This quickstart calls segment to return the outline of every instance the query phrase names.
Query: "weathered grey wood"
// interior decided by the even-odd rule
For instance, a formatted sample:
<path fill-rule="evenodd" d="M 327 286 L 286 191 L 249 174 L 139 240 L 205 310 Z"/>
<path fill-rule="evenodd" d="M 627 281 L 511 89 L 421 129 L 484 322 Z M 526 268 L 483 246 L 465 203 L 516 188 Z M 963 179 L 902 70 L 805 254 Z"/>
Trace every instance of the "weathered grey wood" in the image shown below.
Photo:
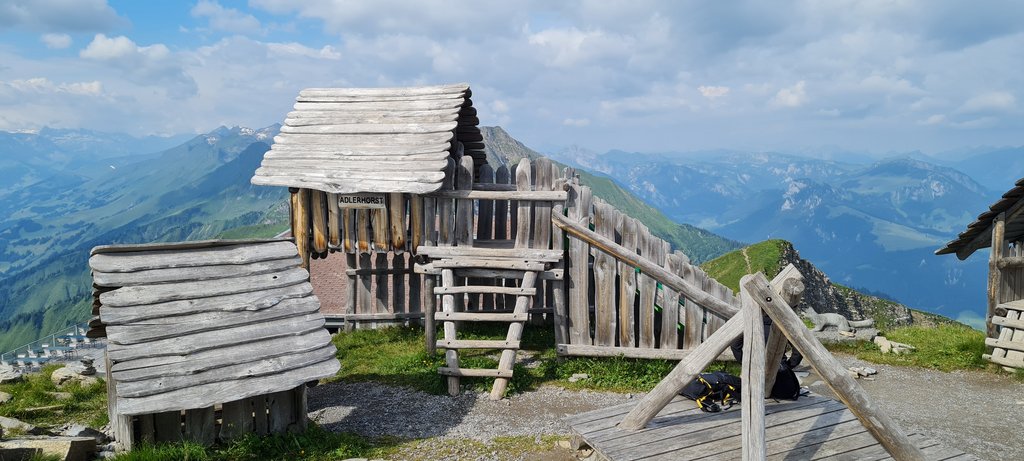
<path fill-rule="evenodd" d="M 133 306 L 199 298 L 222 296 L 288 286 L 308 281 L 309 275 L 304 268 L 294 268 L 278 272 L 250 275 L 232 278 L 231 283 L 216 279 L 137 286 L 129 286 L 101 294 L 100 300 L 104 306 L 115 307 Z"/>
<path fill-rule="evenodd" d="M 684 324 L 683 349 L 689 349 L 694 348 L 702 342 L 703 321 L 705 312 L 701 306 L 691 299 L 684 297 Z M 677 273 L 679 277 L 694 286 L 700 286 L 698 284 L 696 268 L 689 264 L 684 264 L 680 271 Z"/>
<path fill-rule="evenodd" d="M 426 255 L 432 258 L 452 258 L 461 257 L 477 259 L 494 259 L 499 258 L 519 260 L 528 260 L 540 262 L 558 262 L 561 258 L 563 252 L 556 250 L 547 250 L 523 248 L 519 249 L 508 249 L 465 247 L 450 247 L 440 246 L 436 247 L 422 246 L 417 249 L 417 253 Z"/>
<path fill-rule="evenodd" d="M 107 272 L 93 271 L 93 283 L 106 287 L 122 287 L 184 281 L 198 281 L 240 276 L 279 272 L 283 269 L 299 267 L 302 261 L 295 252 L 292 256 L 279 259 L 263 260 L 250 263 L 223 265 L 213 265 L 194 267 L 182 267 L 144 270 L 132 272 Z"/>
<path fill-rule="evenodd" d="M 463 94 L 469 91 L 469 85 L 466 83 L 457 83 L 455 84 L 437 85 L 406 87 L 387 87 L 365 88 L 308 88 L 300 91 L 299 97 L 330 96 L 346 97 L 365 96 L 408 96 L 423 95 L 446 94 Z"/>
<path fill-rule="evenodd" d="M 445 121 L 447 122 L 423 123 L 375 123 L 371 124 L 351 123 L 320 124 L 295 126 L 287 124 L 282 126 L 280 132 L 284 134 L 301 134 L 324 135 L 346 134 L 365 135 L 392 134 L 413 134 L 451 132 L 458 126 L 457 121 Z"/>
<path fill-rule="evenodd" d="M 89 267 L 96 272 L 134 272 L 146 270 L 204 266 L 244 264 L 289 258 L 299 254 L 294 243 L 286 241 L 274 241 L 260 244 L 246 244 L 215 246 L 205 246 L 200 248 L 164 250 L 145 250 L 126 253 L 120 252 L 100 253 L 92 255 L 89 260 Z"/>
<path fill-rule="evenodd" d="M 261 340 L 257 337 L 254 341 L 191 353 L 175 355 L 165 355 L 159 358 L 130 360 L 116 363 L 112 368 L 114 378 L 120 383 L 176 376 L 189 376 L 231 365 L 266 359 L 268 360 L 311 351 L 327 346 L 331 341 L 331 335 L 325 330 L 315 330 L 304 335 L 279 337 Z"/>
<path fill-rule="evenodd" d="M 367 110 L 353 111 L 324 111 L 312 110 L 290 111 L 286 116 L 284 125 L 294 127 L 340 124 L 400 124 L 404 123 L 421 124 L 429 124 L 449 122 L 456 122 L 458 131 L 462 124 L 456 109 L 440 109 L 436 110 L 387 112 Z"/>
<path fill-rule="evenodd" d="M 339 206 L 337 194 L 327 194 L 327 211 L 328 243 L 331 248 L 342 248 L 342 239 L 343 239 L 341 222 L 342 216 L 341 210 Z"/>
<path fill-rule="evenodd" d="M 194 353 L 240 343 L 285 336 L 298 336 L 322 328 L 324 321 L 320 314 L 307 314 L 277 321 L 272 325 L 253 324 L 219 330 L 216 334 L 207 334 L 191 335 L 188 341 L 177 338 L 163 339 L 142 344 L 128 345 L 108 344 L 107 351 L 114 362 L 152 357 L 170 356 Z"/>
<path fill-rule="evenodd" d="M 380 102 L 403 101 L 451 100 L 460 100 L 464 101 L 468 97 L 464 94 L 456 93 L 422 94 L 412 95 L 345 95 L 319 93 L 315 94 L 301 94 L 296 99 L 297 102 L 330 102 L 339 103 L 362 102 Z"/>
<path fill-rule="evenodd" d="M 275 288 L 270 288 L 261 292 L 250 292 L 214 297 L 183 300 L 140 306 L 116 307 L 102 306 L 93 310 L 98 314 L 102 314 L 104 325 L 119 325 L 132 323 L 155 324 L 170 324 L 179 323 L 175 316 L 190 315 L 208 312 L 212 313 L 223 312 L 255 311 L 270 308 L 285 300 L 305 297 L 312 294 L 312 286 L 306 282 Z"/>
<path fill-rule="evenodd" d="M 453 341 L 457 339 L 457 333 L 455 319 L 451 318 L 451 314 L 456 314 L 455 298 L 452 294 L 441 295 L 442 305 L 442 313 L 449 314 L 443 323 L 444 341 Z M 456 350 L 452 349 L 447 349 L 445 353 L 445 360 L 447 367 L 454 370 L 459 368 L 458 355 Z M 454 396 L 459 394 L 459 382 L 458 375 L 450 375 L 447 380 L 448 394 Z M 452 269 L 443 269 L 441 275 L 442 287 L 452 287 L 455 282 L 455 277 Z"/>
<path fill-rule="evenodd" d="M 434 110 L 460 107 L 466 104 L 465 98 L 458 97 L 447 99 L 429 100 L 395 101 L 342 102 L 297 102 L 292 106 L 296 111 L 311 110 L 323 111 L 334 110 L 344 111 L 350 110 Z"/>
<path fill-rule="evenodd" d="M 499 259 L 469 258 L 457 257 L 450 259 L 440 259 L 435 261 L 430 264 L 434 269 L 455 268 L 479 268 L 496 269 L 540 271 L 544 270 L 544 263 L 521 259 L 522 260 L 509 259 Z"/>
<path fill-rule="evenodd" d="M 254 428 L 254 423 L 250 399 L 240 399 L 233 401 L 224 403 L 222 408 L 221 425 L 218 439 L 222 441 L 229 441 L 237 438 L 245 434 L 253 432 Z"/>
<path fill-rule="evenodd" d="M 528 248 L 531 244 L 531 236 L 530 232 L 532 203 L 525 201 L 517 201 L 517 226 L 515 240 L 515 248 Z M 517 190 L 524 191 L 532 190 L 532 181 L 530 161 L 526 158 L 520 160 L 516 170 L 516 180 Z"/>
<path fill-rule="evenodd" d="M 180 410 L 174 411 L 158 412 L 153 415 L 154 419 L 155 439 L 156 442 L 180 442 L 183 436 L 182 429 L 182 415 Z"/>
<path fill-rule="evenodd" d="M 437 214 L 439 222 L 438 229 L 437 245 L 450 245 L 454 244 L 455 238 L 454 230 L 455 210 L 453 201 L 446 199 L 436 199 L 437 207 Z M 455 186 L 456 164 L 453 159 L 449 159 L 442 185 L 441 190 L 454 190 Z M 422 247 L 417 251 L 422 251 Z"/>
<path fill-rule="evenodd" d="M 303 432 L 308 428 L 309 418 L 307 414 L 308 410 L 307 399 L 307 388 L 305 384 L 301 384 L 291 391 L 293 416 L 293 424 L 288 427 L 288 432 Z"/>
<path fill-rule="evenodd" d="M 127 450 L 131 450 L 134 444 L 132 429 L 131 417 L 124 415 L 118 404 L 115 387 L 113 381 L 107 380 L 107 411 L 114 439 L 119 443 L 122 449 Z M 109 370 L 112 363 L 108 353 L 104 353 L 105 368 Z"/>
<path fill-rule="evenodd" d="M 339 370 L 339 362 L 333 357 L 325 361 L 285 373 L 221 382 L 203 384 L 160 394 L 146 398 L 119 398 L 119 408 L 123 408 L 123 414 L 137 414 L 152 413 L 166 407 L 193 408 L 200 408 L 213 405 L 226 400 L 253 396 L 282 389 L 290 389 L 307 382 L 334 375 Z"/>
<path fill-rule="evenodd" d="M 569 249 L 567 255 L 569 295 L 569 303 L 568 307 L 569 317 L 569 340 L 571 344 L 580 345 L 588 345 L 592 344 L 590 333 L 589 310 L 589 248 L 586 242 L 578 238 L 574 238 L 569 240 Z M 569 223 L 580 228 L 587 228 L 590 223 L 592 199 L 592 191 L 587 187 L 575 185 L 570 190 L 569 196 L 566 207 L 569 216 L 552 215 L 552 219 L 554 223 L 562 222 Z M 561 230 L 566 231 L 565 227 L 560 225 Z"/>
<path fill-rule="evenodd" d="M 424 325 L 426 348 L 428 354 L 434 354 L 436 351 L 435 347 L 436 341 L 436 328 L 435 315 L 437 311 L 437 297 L 433 293 L 436 283 L 436 277 L 429 275 L 424 277 L 423 289 L 424 303 L 423 301 Z"/>
<path fill-rule="evenodd" d="M 1000 340 L 992 338 L 985 338 L 985 344 L 990 347 L 1006 349 L 1018 351 L 1024 351 L 1024 342 L 1011 341 L 1005 340 Z M 1012 328 L 1024 328 L 1024 321 L 1018 321 L 1012 322 L 1001 317 L 994 317 L 992 322 L 998 325 L 1006 325 Z M 1018 325 L 1015 327 L 1011 325 Z"/>
<path fill-rule="evenodd" d="M 568 312 L 565 285 L 563 281 L 564 267 L 564 256 L 562 261 L 556 264 L 557 269 L 553 269 L 559 273 L 559 278 L 548 282 L 552 292 L 553 321 L 555 330 L 554 334 L 556 344 L 568 343 Z M 552 226 L 552 248 L 556 250 L 565 251 L 564 234 L 560 228 Z M 552 210 L 552 214 L 564 215 L 564 202 L 555 202 Z M 546 273 L 541 273 L 540 277 L 545 280 L 552 280 L 545 277 Z M 564 185 L 564 180 L 556 184 L 556 188 Z"/>
<path fill-rule="evenodd" d="M 139 322 L 110 329 L 108 339 L 112 344 L 129 345 L 229 328 L 318 312 L 321 303 L 314 297 L 309 297 L 283 300 L 272 308 L 253 311 L 231 312 L 210 312 L 188 315 L 165 317 L 151 323 Z"/>
<path fill-rule="evenodd" d="M 1024 360 L 1014 360 L 1004 357 L 1006 356 L 1001 357 L 990 354 L 982 354 L 982 358 L 996 364 L 1008 367 L 1017 369 L 1024 368 Z"/>
<path fill-rule="evenodd" d="M 250 182 L 255 185 L 269 186 L 312 187 L 331 193 L 388 192 L 399 191 L 415 194 L 422 194 L 436 191 L 440 182 L 435 173 L 426 174 L 422 177 L 398 179 L 388 176 L 380 178 L 347 179 L 343 176 L 331 177 L 320 176 L 316 177 L 307 177 L 308 169 L 290 174 L 253 176 Z"/>
<path fill-rule="evenodd" d="M 452 367 L 448 366 L 449 367 L 439 367 L 438 370 L 439 374 L 449 377 L 449 379 L 454 379 L 460 377 L 485 377 L 504 378 L 506 379 L 511 378 L 513 372 L 496 369 L 476 369 Z"/>
<path fill-rule="evenodd" d="M 253 410 L 254 420 L 254 432 L 259 435 L 266 435 L 270 433 L 269 427 L 268 402 L 265 394 L 260 394 L 248 399 Z"/>
<path fill-rule="evenodd" d="M 392 263 L 394 270 L 391 276 L 391 289 L 392 293 L 391 300 L 392 305 L 390 311 L 396 313 L 403 312 L 407 312 L 406 301 L 406 282 L 405 278 L 406 268 L 406 257 L 404 254 L 394 253 L 392 259 Z"/>
<path fill-rule="evenodd" d="M 380 313 L 393 313 L 393 306 L 389 301 L 389 294 L 388 287 L 390 280 L 389 274 L 378 272 L 374 277 L 375 296 L 374 297 L 374 308 L 373 312 Z M 375 257 L 375 269 L 388 269 L 388 257 L 387 253 L 377 253 Z"/>
<path fill-rule="evenodd" d="M 575 238 L 595 246 L 617 258 L 618 260 L 639 268 L 648 275 L 665 285 L 669 286 L 691 299 L 724 317 L 728 318 L 738 312 L 737 308 L 703 291 L 675 275 L 635 254 L 624 250 L 621 246 L 564 217 L 553 216 L 553 222 Z"/>
<path fill-rule="evenodd" d="M 184 434 L 184 438 L 205 446 L 213 445 L 216 437 L 214 410 L 213 406 L 209 406 L 204 408 L 190 409 L 185 411 Z"/>
<path fill-rule="evenodd" d="M 291 145 L 314 145 L 333 144 L 351 147 L 372 145 L 403 146 L 434 145 L 442 142 L 451 141 L 454 137 L 453 130 L 433 133 L 365 134 L 292 134 L 282 133 L 274 137 L 274 144 Z"/>
<path fill-rule="evenodd" d="M 746 293 L 741 293 L 742 311 L 744 316 L 743 323 L 743 348 L 744 354 L 741 366 L 741 377 L 743 384 L 741 388 L 742 431 L 742 459 L 746 461 L 751 460 L 764 460 L 766 456 L 765 435 L 765 380 L 765 352 L 763 314 L 755 301 Z M 747 274 L 740 282 L 747 281 L 752 277 Z"/>
<path fill-rule="evenodd" d="M 291 188 L 290 202 L 291 208 L 291 232 L 297 248 L 297 252 L 302 261 L 302 267 L 308 269 L 310 257 L 310 240 L 309 235 L 310 231 L 309 212 L 309 190 L 304 188 L 295 189 Z"/>
<path fill-rule="evenodd" d="M 527 318 L 527 314 L 513 313 L 473 312 L 439 312 L 435 314 L 435 320 L 450 321 L 486 321 L 499 322 L 497 321 L 514 322 L 525 321 Z"/>
<path fill-rule="evenodd" d="M 1000 213 L 995 219 L 992 225 L 991 244 L 992 249 L 990 253 L 988 283 L 987 288 L 987 304 L 986 325 L 987 337 L 993 338 L 998 336 L 999 333 L 993 324 L 992 319 L 995 309 L 999 303 L 1000 299 L 999 288 L 1000 290 L 1002 272 L 998 269 L 998 261 L 1003 258 L 1006 248 L 1005 237 L 1005 213 Z"/>
<path fill-rule="evenodd" d="M 358 303 L 358 279 L 355 273 L 348 274 L 346 270 L 347 281 L 346 286 L 346 301 L 344 313 L 348 316 L 356 314 Z M 355 268 L 357 265 L 357 256 L 353 253 L 346 253 L 346 268 Z M 346 321 L 345 327 L 345 331 L 351 331 L 355 325 Z"/>
<path fill-rule="evenodd" d="M 511 376 L 516 354 L 516 350 L 507 349 L 502 351 L 499 361 L 498 367 L 498 371 L 503 373 L 507 372 L 509 377 L 501 376 L 495 379 L 490 395 L 490 400 L 498 400 L 503 397 Z M 508 332 L 506 336 L 506 341 L 513 342 L 518 342 L 521 337 L 523 329 L 523 322 L 514 322 L 510 324 Z M 526 314 L 533 301 L 529 296 L 517 296 L 513 314 Z M 528 289 L 534 288 L 538 280 L 535 272 L 526 272 L 522 281 L 521 288 Z"/>
<path fill-rule="evenodd" d="M 511 287 L 476 286 L 468 286 L 438 287 L 433 290 L 435 294 L 443 295 L 448 294 L 469 294 L 492 293 L 505 295 L 524 296 L 535 296 L 538 291 L 534 288 Z"/>
<path fill-rule="evenodd" d="M 637 279 L 635 268 L 633 265 L 618 260 L 619 286 L 618 315 L 618 341 L 621 346 L 635 347 L 636 343 L 635 331 L 636 325 L 636 320 L 634 316 L 634 308 L 636 301 Z M 621 220 L 621 225 L 619 230 L 621 245 L 627 252 L 635 253 L 638 247 L 637 237 L 637 221 L 625 215 Z"/>
<path fill-rule="evenodd" d="M 552 203 L 549 201 L 540 201 L 533 204 L 534 208 L 534 216 L 532 246 L 534 248 L 547 249 L 551 247 L 550 243 L 551 233 L 551 211 Z M 533 164 L 535 171 L 532 176 L 535 191 L 552 191 L 553 187 L 554 179 L 552 175 L 552 168 L 551 161 L 544 156 L 535 160 Z M 564 201 L 566 196 L 562 195 L 557 200 Z M 519 199 L 521 205 L 523 200 Z"/>
<path fill-rule="evenodd" d="M 520 269 L 497 269 L 470 267 L 464 268 L 454 268 L 456 276 L 473 277 L 479 277 L 497 279 L 523 279 L 523 270 L 536 270 L 527 268 L 533 265 L 531 262 L 526 268 Z M 423 274 L 438 275 L 443 268 L 436 265 L 437 262 L 453 260 L 437 260 L 433 263 L 425 264 L 415 266 L 414 272 Z M 538 270 L 539 277 L 544 280 L 556 281 L 564 280 L 564 270 L 560 269 L 552 269 L 541 271 Z"/>
<path fill-rule="evenodd" d="M 997 265 L 999 269 L 1010 269 L 1024 267 L 1024 257 L 1004 257 L 997 261 Z"/>
<path fill-rule="evenodd" d="M 788 345 L 785 335 L 772 323 L 766 346 L 765 389 L 770 394 L 776 380 L 779 367 Z M 775 278 L 772 283 L 773 290 L 780 295 L 789 306 L 797 306 L 800 302 L 804 291 L 803 276 L 793 264 L 788 264 Z M 781 284 L 777 283 L 781 278 Z"/>
<path fill-rule="evenodd" d="M 678 333 L 679 315 L 679 303 L 680 297 L 678 292 L 670 287 L 665 287 L 664 292 L 662 308 L 662 324 L 660 340 L 660 345 L 661 349 L 675 349 L 679 347 L 679 337 Z M 666 254 L 665 269 L 671 273 L 675 274 L 679 273 L 684 263 L 683 257 L 679 253 Z"/>
<path fill-rule="evenodd" d="M 508 238 L 515 241 L 519 226 L 518 221 L 518 211 L 519 213 L 518 201 L 511 200 L 508 202 L 509 210 L 509 229 Z M 508 190 L 518 190 L 517 179 L 517 174 L 518 164 L 509 166 L 509 183 L 506 187 L 511 188 Z M 514 304 L 514 299 L 506 299 L 506 303 L 510 305 Z"/>
<path fill-rule="evenodd" d="M 310 205 L 309 212 L 311 216 L 311 245 L 312 250 L 318 253 L 322 253 L 326 252 L 328 247 L 327 204 L 327 198 L 325 193 L 320 191 L 312 190 L 309 193 L 309 201 Z"/>
<path fill-rule="evenodd" d="M 271 393 L 267 395 L 268 407 L 268 425 L 271 433 L 283 433 L 288 431 L 295 423 L 294 398 L 292 394 L 292 390 L 285 390 Z"/>
<path fill-rule="evenodd" d="M 547 191 L 536 191 L 528 190 L 514 191 L 458 190 L 456 191 L 440 191 L 427 194 L 425 195 L 439 198 L 462 199 L 493 200 L 510 200 L 543 202 L 564 201 L 567 197 L 567 192 L 559 190 Z"/>
<path fill-rule="evenodd" d="M 371 276 L 358 276 L 357 293 L 358 307 L 356 313 L 362 314 L 374 312 L 374 304 L 373 297 L 371 293 L 371 285 L 372 281 Z M 358 265 L 360 269 L 372 269 L 372 259 L 369 253 L 360 253 L 358 256 Z"/>
<path fill-rule="evenodd" d="M 437 342 L 437 347 L 448 349 L 520 349 L 520 341 L 496 340 L 444 340 Z"/>
<path fill-rule="evenodd" d="M 595 290 L 594 344 L 600 346 L 615 346 L 616 330 L 616 318 L 615 277 L 617 263 L 613 257 L 603 252 L 597 252 L 594 258 L 593 267 Z M 613 240 L 620 217 L 611 206 L 605 203 L 596 203 L 594 207 L 594 215 L 593 219 L 596 233 Z M 628 297 L 629 294 L 622 294 Z"/>
<path fill-rule="evenodd" d="M 411 159 L 423 156 L 434 158 L 441 153 L 447 153 L 451 146 L 449 141 L 428 144 L 399 146 L 385 144 L 366 146 L 352 146 L 326 143 L 320 144 L 306 144 L 284 145 L 276 144 L 264 155 L 264 159 L 268 158 L 279 159 L 285 158 L 306 159 L 364 159 L 368 161 L 375 157 L 380 156 Z"/>
<path fill-rule="evenodd" d="M 671 360 L 681 360 L 693 352 L 691 349 L 644 349 L 633 347 L 617 347 L 595 346 L 563 344 L 556 344 L 556 351 L 558 355 L 567 356 L 590 357 L 617 357 L 650 359 Z M 723 354 L 717 360 L 722 360 L 724 355 L 731 359 L 731 354 Z"/>
<path fill-rule="evenodd" d="M 494 203 L 493 199 L 481 197 L 470 197 L 478 200 L 477 223 L 478 221 L 476 239 L 479 240 L 487 240 L 493 238 L 494 211 Z M 481 184 L 490 184 L 494 182 L 494 172 L 491 166 L 484 162 L 479 168 L 477 183 L 473 184 L 474 190 Z M 468 192 L 485 192 L 471 190 Z"/>
<path fill-rule="evenodd" d="M 761 274 L 756 274 L 751 278 L 740 284 L 777 325 L 832 390 L 850 409 L 879 442 L 883 445 L 892 456 L 899 460 L 912 460 L 923 459 L 923 455 L 906 437 L 895 422 L 886 414 L 878 409 L 840 363 L 817 341 L 792 310 L 779 296 L 772 291 L 766 278 Z"/>
<path fill-rule="evenodd" d="M 638 344 L 640 348 L 655 348 L 655 300 L 657 280 L 642 269 L 637 282 L 639 293 L 639 312 L 637 322 L 639 327 Z M 658 264 L 656 252 L 660 245 L 656 245 L 655 238 L 644 225 L 638 224 L 639 247 L 642 254 L 640 258 L 651 264 Z"/>
<path fill-rule="evenodd" d="M 420 195 L 409 195 L 409 228 L 410 239 L 407 245 L 409 250 L 413 250 L 424 243 L 424 198 Z"/>

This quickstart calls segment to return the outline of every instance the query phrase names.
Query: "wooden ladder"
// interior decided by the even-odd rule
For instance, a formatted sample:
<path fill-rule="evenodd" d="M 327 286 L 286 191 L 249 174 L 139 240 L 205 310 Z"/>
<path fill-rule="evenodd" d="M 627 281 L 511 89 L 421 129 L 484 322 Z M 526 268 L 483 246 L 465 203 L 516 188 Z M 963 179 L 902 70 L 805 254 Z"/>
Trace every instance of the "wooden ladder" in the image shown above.
<path fill-rule="evenodd" d="M 490 397 L 493 401 L 501 399 L 513 374 L 513 369 L 525 322 L 537 291 L 537 283 L 540 272 L 546 270 L 544 261 L 504 258 L 470 258 L 452 257 L 434 260 L 431 266 L 440 270 L 441 286 L 434 288 L 434 294 L 441 296 L 441 310 L 435 313 L 435 320 L 443 323 L 443 339 L 436 341 L 436 347 L 445 349 L 446 366 L 439 368 L 439 374 L 448 376 L 448 389 L 451 396 L 459 393 L 459 377 L 495 377 Z M 457 295 L 475 295 L 484 294 L 516 296 L 513 312 L 461 312 L 457 307 Z M 510 322 L 505 340 L 461 340 L 457 338 L 457 322 Z M 501 354 L 497 369 L 463 368 L 459 366 L 458 353 L 459 349 L 501 349 Z M 504 278 L 521 278 L 521 284 L 517 287 L 486 285 L 470 285 L 474 278 L 457 277 L 457 272 L 475 272 L 492 271 L 501 272 Z M 459 279 L 468 281 L 463 285 L 458 285 Z"/>

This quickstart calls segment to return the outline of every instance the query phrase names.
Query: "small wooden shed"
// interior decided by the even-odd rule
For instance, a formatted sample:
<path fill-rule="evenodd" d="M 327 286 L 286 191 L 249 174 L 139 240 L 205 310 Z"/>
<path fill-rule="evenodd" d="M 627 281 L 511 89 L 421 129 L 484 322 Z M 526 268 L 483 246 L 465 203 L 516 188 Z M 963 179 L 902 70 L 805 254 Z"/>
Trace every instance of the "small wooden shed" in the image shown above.
<path fill-rule="evenodd" d="M 304 429 L 306 424 L 305 383 L 334 375 L 340 367 L 315 296 L 295 244 L 286 240 L 238 240 L 156 244 L 99 246 L 92 250 L 89 264 L 93 274 L 94 302 L 91 336 L 107 337 L 106 377 L 108 384 L 108 411 L 116 440 L 127 450 L 139 442 L 191 440 L 206 444 L 251 432 L 262 434 Z"/>
<path fill-rule="evenodd" d="M 996 202 L 985 211 L 952 241 L 936 251 L 937 255 L 955 253 L 959 259 L 965 260 L 978 250 L 991 247 L 987 293 L 986 344 L 992 348 L 992 353 L 983 357 L 1010 370 L 1024 368 L 1024 178 L 1022 178 Z"/>

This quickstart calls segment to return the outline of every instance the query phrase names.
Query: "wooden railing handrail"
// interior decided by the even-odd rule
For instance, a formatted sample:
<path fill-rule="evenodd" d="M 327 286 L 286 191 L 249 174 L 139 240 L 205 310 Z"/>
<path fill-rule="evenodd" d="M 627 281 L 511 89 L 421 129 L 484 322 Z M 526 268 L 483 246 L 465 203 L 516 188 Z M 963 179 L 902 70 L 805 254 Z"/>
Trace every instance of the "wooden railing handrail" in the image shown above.
<path fill-rule="evenodd" d="M 552 223 L 570 235 L 587 243 L 593 247 L 610 255 L 619 261 L 637 267 L 646 275 L 656 280 L 666 286 L 681 293 L 688 299 L 714 312 L 721 317 L 728 319 L 735 315 L 739 309 L 691 284 L 676 275 L 652 262 L 604 237 L 578 224 L 559 214 L 552 214 Z"/>

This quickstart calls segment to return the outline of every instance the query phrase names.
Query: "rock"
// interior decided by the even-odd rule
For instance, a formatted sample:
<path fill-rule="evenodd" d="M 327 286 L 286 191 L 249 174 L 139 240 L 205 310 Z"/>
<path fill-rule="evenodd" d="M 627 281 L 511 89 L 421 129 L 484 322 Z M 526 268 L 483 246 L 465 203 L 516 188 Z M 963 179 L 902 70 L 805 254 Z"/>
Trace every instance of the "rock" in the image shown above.
<path fill-rule="evenodd" d="M 46 394 L 59 401 L 68 400 L 74 397 L 72 394 L 67 392 L 46 392 Z"/>
<path fill-rule="evenodd" d="M 90 437 L 96 440 L 97 445 L 101 445 L 110 441 L 110 437 L 106 434 L 98 430 L 79 424 L 73 424 L 66 427 L 64 430 L 60 432 L 60 435 L 68 437 Z"/>
<path fill-rule="evenodd" d="M 88 461 L 92 459 L 92 455 L 96 452 L 96 445 L 95 440 L 89 437 L 33 437 L 8 440 L 0 442 L 0 450 L 25 450 L 31 452 L 35 456 L 51 456 L 67 461 Z M 33 458 L 23 458 L 7 457 L 5 452 L 1 459 L 31 459 Z"/>
<path fill-rule="evenodd" d="M 843 336 L 850 337 L 856 337 L 856 333 L 847 331 L 839 331 L 838 334 Z"/>
<path fill-rule="evenodd" d="M 886 354 L 892 352 L 892 345 L 890 341 L 886 337 L 882 336 L 876 336 L 872 339 L 874 343 L 879 346 L 881 353 Z"/>
<path fill-rule="evenodd" d="M 555 447 L 558 448 L 567 449 L 571 449 L 571 444 L 569 440 L 559 440 L 555 442 Z"/>
<path fill-rule="evenodd" d="M 875 344 L 879 346 L 881 353 L 885 354 L 892 353 L 899 355 L 900 354 L 904 354 L 916 350 L 915 347 L 907 344 L 895 342 L 889 340 L 883 336 L 876 336 L 873 340 Z"/>
<path fill-rule="evenodd" d="M 66 366 L 54 371 L 51 375 L 51 381 L 56 385 L 60 386 L 72 381 L 78 381 L 83 386 L 89 386 L 96 383 L 98 381 L 96 377 L 81 374 L 73 368 Z"/>
<path fill-rule="evenodd" d="M 876 369 L 869 367 L 862 367 L 862 370 L 868 375 L 874 375 L 878 373 Z"/>
<path fill-rule="evenodd" d="M 21 371 L 9 365 L 0 365 L 0 384 L 6 384 L 19 382 L 23 379 L 23 375 Z"/>
<path fill-rule="evenodd" d="M 583 380 L 589 379 L 589 375 L 585 373 L 576 373 L 571 376 L 568 380 L 570 383 L 574 383 Z"/>
<path fill-rule="evenodd" d="M 36 435 L 44 433 L 45 431 L 37 427 L 14 418 L 0 416 L 0 428 L 2 428 L 4 432 L 8 433 L 12 432 L 17 432 Z"/>
<path fill-rule="evenodd" d="M 0 404 L 3 404 L 8 402 L 12 400 L 13 398 L 14 397 L 10 394 L 5 392 L 0 391 Z"/>

